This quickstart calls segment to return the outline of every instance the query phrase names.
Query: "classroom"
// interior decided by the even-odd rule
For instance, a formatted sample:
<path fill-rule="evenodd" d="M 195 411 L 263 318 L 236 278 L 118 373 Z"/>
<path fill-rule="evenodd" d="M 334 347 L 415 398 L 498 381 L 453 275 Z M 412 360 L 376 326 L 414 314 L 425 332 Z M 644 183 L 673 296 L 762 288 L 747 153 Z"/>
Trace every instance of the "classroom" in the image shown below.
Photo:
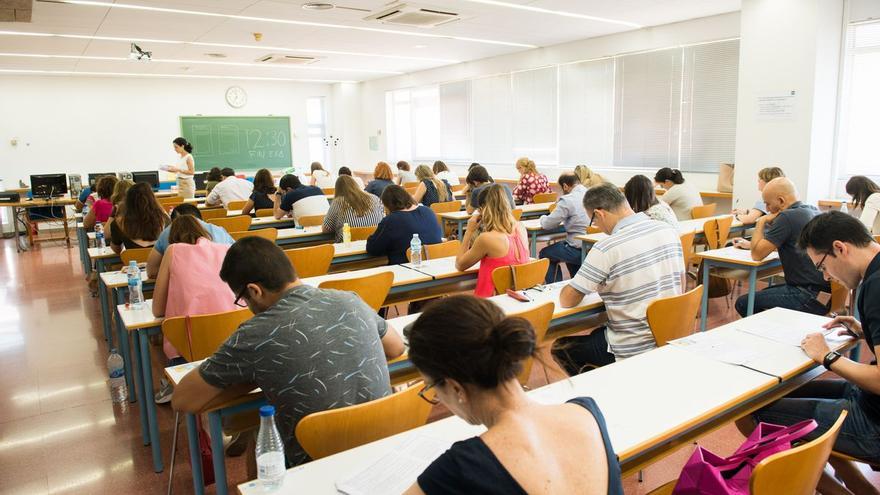
<path fill-rule="evenodd" d="M 880 1 L 865 0 L 0 0 L 0 494 L 339 494 L 880 495 L 880 139 Z"/>

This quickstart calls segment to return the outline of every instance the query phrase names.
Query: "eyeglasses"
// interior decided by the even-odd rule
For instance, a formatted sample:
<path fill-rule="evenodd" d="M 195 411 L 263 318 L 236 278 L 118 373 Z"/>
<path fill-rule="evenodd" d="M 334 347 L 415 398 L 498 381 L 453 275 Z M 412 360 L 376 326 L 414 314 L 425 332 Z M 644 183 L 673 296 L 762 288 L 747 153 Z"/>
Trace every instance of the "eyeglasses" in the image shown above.
<path fill-rule="evenodd" d="M 247 291 L 247 285 L 245 285 L 245 287 L 238 293 L 236 298 L 234 301 L 234 305 L 244 308 L 248 307 L 247 302 L 242 303 L 242 299 L 244 298 Z"/>
<path fill-rule="evenodd" d="M 587 227 L 592 226 L 593 226 L 597 210 L 594 210 L 593 214 L 591 215 L 590 222 Z"/>
<path fill-rule="evenodd" d="M 433 405 L 436 405 L 440 403 L 440 399 L 436 397 L 436 392 L 434 396 L 430 398 L 426 396 L 427 392 L 433 388 L 442 385 L 445 381 L 444 379 L 440 379 L 430 384 L 426 384 L 418 393 L 418 396 L 427 402 Z"/>
<path fill-rule="evenodd" d="M 815 265 L 815 268 L 819 271 L 823 273 L 825 272 L 825 259 L 832 253 L 828 252 L 827 251 L 818 264 Z"/>

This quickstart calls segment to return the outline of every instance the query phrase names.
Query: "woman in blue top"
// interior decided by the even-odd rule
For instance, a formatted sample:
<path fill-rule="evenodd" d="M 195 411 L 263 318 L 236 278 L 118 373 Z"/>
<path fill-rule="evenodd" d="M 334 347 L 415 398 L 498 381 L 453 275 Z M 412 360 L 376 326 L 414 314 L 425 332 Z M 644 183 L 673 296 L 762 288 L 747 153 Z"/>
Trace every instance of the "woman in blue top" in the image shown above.
<path fill-rule="evenodd" d="M 367 239 L 366 250 L 372 256 L 387 256 L 389 265 L 407 263 L 406 251 L 409 247 L 414 234 L 419 234 L 422 245 L 441 243 L 442 239 L 442 233 L 435 213 L 429 208 L 414 202 L 412 197 L 401 186 L 391 185 L 386 187 L 380 199 L 388 213 L 379 223 L 376 231 Z"/>
<path fill-rule="evenodd" d="M 420 182 L 416 190 L 412 195 L 415 201 L 429 207 L 433 204 L 439 202 L 447 202 L 453 200 L 453 195 L 451 187 L 446 180 L 442 180 L 436 177 L 431 168 L 426 165 L 420 165 L 415 169 L 415 174 Z"/>
<path fill-rule="evenodd" d="M 485 425 L 489 430 L 479 436 L 455 443 L 423 472 L 405 494 L 597 494 L 622 495 L 621 472 L 607 433 L 604 419 L 595 402 L 590 397 L 576 397 L 563 404 L 543 405 L 533 401 L 526 395 L 517 379 L 523 361 L 538 354 L 534 329 L 526 319 L 507 317 L 499 307 L 490 301 L 460 294 L 433 303 L 405 332 L 409 343 L 409 358 L 422 374 L 426 385 L 420 395 L 431 403 L 442 403 L 468 423 Z M 433 399 L 423 394 L 429 389 L 436 391 Z"/>

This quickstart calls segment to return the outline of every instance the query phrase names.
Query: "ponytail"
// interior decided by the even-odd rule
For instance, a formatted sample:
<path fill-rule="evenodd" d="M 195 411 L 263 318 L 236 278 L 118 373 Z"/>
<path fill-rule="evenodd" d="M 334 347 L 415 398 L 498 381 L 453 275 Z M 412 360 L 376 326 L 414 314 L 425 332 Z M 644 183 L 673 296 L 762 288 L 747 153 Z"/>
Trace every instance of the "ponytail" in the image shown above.
<path fill-rule="evenodd" d="M 681 184 L 685 182 L 684 178 L 680 170 L 672 169 L 668 167 L 664 167 L 659 170 L 655 175 L 655 181 L 659 183 L 664 182 L 668 180 L 676 184 Z"/>
<path fill-rule="evenodd" d="M 188 153 L 192 153 L 193 149 L 194 149 L 191 143 L 186 140 L 184 137 L 179 137 L 173 140 L 173 144 L 177 145 L 184 149 Z"/>

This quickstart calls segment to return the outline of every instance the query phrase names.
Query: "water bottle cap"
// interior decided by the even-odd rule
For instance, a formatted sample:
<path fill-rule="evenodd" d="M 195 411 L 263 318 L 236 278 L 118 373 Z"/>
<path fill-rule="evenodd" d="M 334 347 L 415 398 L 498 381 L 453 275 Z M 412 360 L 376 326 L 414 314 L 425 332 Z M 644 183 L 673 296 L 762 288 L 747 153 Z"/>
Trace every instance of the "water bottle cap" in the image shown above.
<path fill-rule="evenodd" d="M 267 417 L 274 416 L 275 412 L 275 410 L 274 406 L 268 405 L 264 405 L 266 406 L 261 406 L 259 410 L 259 413 L 261 417 Z"/>
<path fill-rule="evenodd" d="M 137 266 L 137 261 L 135 260 L 130 260 L 129 265 L 130 266 Z"/>
<path fill-rule="evenodd" d="M 111 348 L 110 351 L 111 354 L 116 353 L 117 353 L 117 349 L 115 348 Z"/>

